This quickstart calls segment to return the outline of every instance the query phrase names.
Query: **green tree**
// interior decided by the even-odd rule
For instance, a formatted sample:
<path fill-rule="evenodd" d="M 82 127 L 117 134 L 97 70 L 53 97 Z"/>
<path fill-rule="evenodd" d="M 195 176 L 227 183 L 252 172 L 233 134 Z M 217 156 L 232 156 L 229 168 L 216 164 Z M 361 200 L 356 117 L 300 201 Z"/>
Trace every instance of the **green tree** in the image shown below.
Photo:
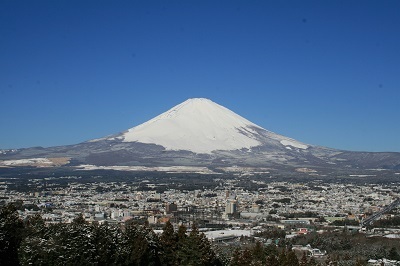
<path fill-rule="evenodd" d="M 268 255 L 266 263 L 267 266 L 278 266 L 280 265 L 278 260 L 276 256 L 272 254 L 270 255 Z"/>
<path fill-rule="evenodd" d="M 287 254 L 285 249 L 282 249 L 280 253 L 279 254 L 278 259 L 279 265 L 286 265 Z"/>
<path fill-rule="evenodd" d="M 290 250 L 291 251 L 288 251 L 286 255 L 286 259 L 285 264 L 281 264 L 283 265 L 290 266 L 299 266 L 299 262 L 297 257 L 294 251 Z"/>
<path fill-rule="evenodd" d="M 0 265 L 19 265 L 18 254 L 18 250 L 22 241 L 23 237 L 23 230 L 24 228 L 23 223 L 18 214 L 17 209 L 13 204 L 8 204 L 0 209 Z"/>
<path fill-rule="evenodd" d="M 398 252 L 397 251 L 396 247 L 392 247 L 389 251 L 388 255 L 388 259 L 393 260 L 400 260 L 400 256 Z"/>
<path fill-rule="evenodd" d="M 238 249 L 235 250 L 232 257 L 230 265 L 232 266 L 236 266 L 251 265 L 253 260 L 252 259 L 252 255 L 250 250 L 246 248 L 242 250 L 238 248 Z"/>
<path fill-rule="evenodd" d="M 180 265 L 215 265 L 219 263 L 216 255 L 214 251 L 211 246 L 211 244 L 203 233 L 200 234 L 197 226 L 193 223 L 189 236 L 184 238 L 183 233 L 178 231 L 178 261 Z"/>
<path fill-rule="evenodd" d="M 149 227 L 140 225 L 130 224 L 126 229 L 124 235 L 124 239 L 122 245 L 123 246 L 124 262 L 121 264 L 134 265 L 161 265 L 159 254 L 160 250 L 158 237 L 155 234 Z"/>
<path fill-rule="evenodd" d="M 308 266 L 317 266 L 318 264 L 314 257 L 311 257 L 308 262 Z"/>
<path fill-rule="evenodd" d="M 182 263 L 183 261 L 187 261 L 186 256 L 186 245 L 188 236 L 186 234 L 187 230 L 185 226 L 184 225 L 180 225 L 178 229 L 177 236 L 178 241 L 177 242 L 177 248 L 176 252 L 175 259 L 178 265 L 183 265 Z"/>
<path fill-rule="evenodd" d="M 21 243 L 19 250 L 19 256 L 20 264 L 25 265 L 46 265 L 50 259 L 49 255 L 44 251 L 46 250 L 50 251 L 48 240 L 46 237 L 48 229 L 45 225 L 44 221 L 40 215 L 36 215 L 27 218 L 25 222 L 25 227 L 24 238 Z"/>
<path fill-rule="evenodd" d="M 264 248 L 262 243 L 258 241 L 257 241 L 255 245 L 253 246 L 251 250 L 252 256 L 254 262 L 258 262 L 262 264 L 263 265 L 265 265 L 266 261 L 266 255 L 265 248 Z"/>
<path fill-rule="evenodd" d="M 307 266 L 308 264 L 307 255 L 306 257 L 306 252 L 303 252 L 302 258 L 301 259 L 299 263 L 300 266 Z"/>
<path fill-rule="evenodd" d="M 62 257 L 66 260 L 67 264 L 82 265 L 94 264 L 96 255 L 95 246 L 93 242 L 93 238 L 94 234 L 92 228 L 84 219 L 82 215 L 80 215 L 73 220 L 71 224 L 64 225 L 64 230 L 57 232 L 59 237 L 55 234 L 53 240 L 60 246 L 60 251 Z"/>
<path fill-rule="evenodd" d="M 366 261 L 361 259 L 362 258 L 357 258 L 356 263 L 355 261 L 355 266 L 362 266 L 367 265 L 367 262 Z"/>
<path fill-rule="evenodd" d="M 161 260 L 163 265 L 177 265 L 177 260 L 175 254 L 178 248 L 178 237 L 177 233 L 175 233 L 173 226 L 168 220 L 164 227 L 163 232 L 160 237 L 160 242 L 162 249 L 162 253 Z"/>
<path fill-rule="evenodd" d="M 279 254 L 277 247 L 275 244 L 271 244 L 265 247 L 266 256 L 267 255 L 269 256 L 272 255 L 277 257 Z"/>
<path fill-rule="evenodd" d="M 121 237 L 122 233 L 121 229 L 115 226 L 111 226 L 106 224 L 99 225 L 95 223 L 90 227 L 92 227 L 93 237 L 92 235 L 93 246 L 95 250 L 94 255 L 94 260 L 95 264 L 100 265 L 116 265 L 119 260 L 119 251 L 121 243 Z"/>
<path fill-rule="evenodd" d="M 336 266 L 338 265 L 337 260 L 338 259 L 334 258 L 330 255 L 328 255 L 326 260 L 325 261 L 325 265 L 330 266 Z"/>

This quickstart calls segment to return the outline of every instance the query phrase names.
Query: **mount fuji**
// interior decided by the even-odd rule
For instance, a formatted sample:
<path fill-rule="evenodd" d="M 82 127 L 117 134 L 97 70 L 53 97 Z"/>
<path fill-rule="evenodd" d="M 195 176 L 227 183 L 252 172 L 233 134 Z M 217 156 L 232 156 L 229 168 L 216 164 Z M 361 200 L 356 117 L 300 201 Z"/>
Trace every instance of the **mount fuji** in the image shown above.
<path fill-rule="evenodd" d="M 203 98 L 196 98 L 187 100 L 156 117 L 138 126 L 134 127 L 123 133 L 111 138 L 105 138 L 108 140 L 120 140 L 124 142 L 138 142 L 163 146 L 167 150 L 184 150 L 196 153 L 212 154 L 215 151 L 221 150 L 230 151 L 248 149 L 266 144 L 269 141 L 264 137 L 268 137 L 279 142 L 288 148 L 293 147 L 303 149 L 307 149 L 308 145 L 299 142 L 268 131 L 240 116 L 230 110 L 207 99 Z"/>
<path fill-rule="evenodd" d="M 0 150 L 0 167 L 16 167 L 25 166 L 48 167 L 87 167 L 107 169 L 138 169 L 142 167 L 147 167 L 152 169 L 166 167 L 201 167 L 211 169 L 225 169 L 235 167 L 250 167 L 255 168 L 284 169 L 313 173 L 323 171 L 343 171 L 343 169 L 400 169 L 400 153 L 353 152 L 333 149 L 304 143 L 269 131 L 255 124 L 226 108 L 208 99 L 202 98 L 189 99 L 154 118 L 142 124 L 129 129 L 124 132 L 98 139 L 90 140 L 79 144 L 46 148 L 38 147 L 14 150 Z"/>

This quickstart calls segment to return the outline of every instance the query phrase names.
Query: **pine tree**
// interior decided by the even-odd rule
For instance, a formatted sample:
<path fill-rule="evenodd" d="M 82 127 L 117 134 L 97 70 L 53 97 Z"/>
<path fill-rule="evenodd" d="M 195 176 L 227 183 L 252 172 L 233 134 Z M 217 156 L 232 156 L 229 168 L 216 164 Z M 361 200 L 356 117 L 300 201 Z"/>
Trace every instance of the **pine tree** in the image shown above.
<path fill-rule="evenodd" d="M 239 248 L 237 248 L 233 251 L 232 256 L 230 262 L 230 266 L 234 266 L 239 265 L 239 260 L 241 253 L 241 249 Z"/>
<path fill-rule="evenodd" d="M 299 262 L 297 257 L 294 251 L 290 250 L 286 255 L 286 259 L 285 264 L 282 265 L 291 266 L 299 266 Z"/>
<path fill-rule="evenodd" d="M 178 239 L 177 248 L 178 246 L 177 255 L 177 261 L 178 265 L 218 265 L 221 263 L 218 259 L 213 249 L 212 248 L 211 244 L 203 233 L 200 233 L 196 225 L 193 223 L 189 236 L 186 235 L 186 228 L 183 226 L 180 227 L 178 231 Z"/>
<path fill-rule="evenodd" d="M 178 229 L 177 236 L 178 241 L 177 242 L 177 250 L 175 256 L 175 258 L 177 265 L 183 265 L 183 262 L 187 261 L 187 240 L 188 236 L 186 234 L 187 230 L 185 226 L 184 225 L 180 225 Z"/>
<path fill-rule="evenodd" d="M 133 265 L 161 265 L 159 254 L 160 250 L 159 245 L 159 239 L 151 229 L 145 226 L 137 225 L 132 224 L 127 227 L 124 234 L 123 247 L 123 251 L 125 259 L 122 264 Z"/>
<path fill-rule="evenodd" d="M 263 266 L 266 262 L 266 253 L 264 248 L 261 242 L 257 241 L 255 245 L 253 247 L 251 251 L 253 259 L 253 261 L 261 263 Z"/>
<path fill-rule="evenodd" d="M 92 224 L 93 236 L 93 240 L 95 251 L 95 256 L 94 260 L 95 264 L 100 265 L 116 265 L 120 257 L 118 257 L 121 241 L 121 237 L 122 233 L 120 229 L 115 226 L 111 226 L 107 224 L 97 225 L 99 224 Z"/>
<path fill-rule="evenodd" d="M 24 221 L 25 227 L 24 233 L 25 237 L 28 236 L 35 234 L 42 233 L 46 230 L 45 222 L 39 214 L 37 214 L 29 217 Z"/>
<path fill-rule="evenodd" d="M 266 265 L 269 266 L 278 266 L 280 265 L 278 260 L 276 256 L 272 254 L 267 257 Z"/>
<path fill-rule="evenodd" d="M 252 263 L 252 255 L 250 250 L 246 248 L 243 250 L 242 250 L 238 248 L 238 249 L 235 250 L 232 257 L 230 265 L 232 266 L 236 266 L 251 265 Z"/>
<path fill-rule="evenodd" d="M 334 258 L 330 255 L 328 255 L 326 261 L 325 260 L 325 265 L 330 266 L 337 266 L 337 259 Z"/>
<path fill-rule="evenodd" d="M 393 260 L 400 260 L 400 256 L 398 252 L 397 251 L 396 247 L 392 247 L 389 251 L 388 255 L 388 259 Z"/>
<path fill-rule="evenodd" d="M 355 265 L 356 266 L 363 266 L 367 264 L 366 261 L 362 260 L 361 258 L 357 258 Z"/>
<path fill-rule="evenodd" d="M 173 225 L 168 220 L 166 224 L 165 224 L 163 232 L 160 237 L 160 243 L 162 251 L 162 253 L 161 260 L 163 265 L 176 265 L 177 261 L 175 253 L 177 251 L 178 247 L 178 235 L 174 231 Z"/>
<path fill-rule="evenodd" d="M 271 244 L 265 247 L 266 256 L 267 254 L 268 256 L 271 255 L 278 256 L 279 254 L 278 250 L 275 244 Z"/>
<path fill-rule="evenodd" d="M 24 238 L 21 243 L 19 250 L 19 256 L 20 264 L 25 265 L 38 265 L 38 264 L 42 265 L 46 263 L 48 259 L 45 258 L 49 257 L 44 253 L 43 245 L 47 247 L 47 240 L 45 237 L 47 229 L 43 220 L 40 215 L 36 215 L 27 218 L 24 223 L 25 223 Z"/>
<path fill-rule="evenodd" d="M 304 251 L 301 259 L 299 263 L 300 266 L 307 266 L 308 264 L 308 262 L 307 257 L 305 252 Z"/>
<path fill-rule="evenodd" d="M 22 221 L 19 217 L 16 207 L 12 204 L 9 204 L 0 209 L 0 265 L 19 265 L 18 254 L 18 250 L 22 241 L 22 236 L 24 227 Z"/>
<path fill-rule="evenodd" d="M 60 233 L 60 237 L 61 243 L 60 243 L 64 250 L 62 255 L 65 256 L 67 263 L 77 265 L 83 265 L 94 264 L 95 260 L 96 253 L 95 246 L 93 242 L 93 237 L 94 233 L 91 227 L 84 219 L 82 215 L 80 215 L 74 219 L 72 223 L 65 226 L 66 230 Z"/>
<path fill-rule="evenodd" d="M 309 259 L 308 266 L 317 266 L 318 264 L 315 259 L 316 258 L 312 257 Z"/>
<path fill-rule="evenodd" d="M 221 264 L 216 255 L 215 252 L 212 247 L 210 242 L 207 238 L 204 233 L 201 233 L 199 237 L 199 246 L 201 257 L 202 266 L 203 265 L 217 265 Z"/>
<path fill-rule="evenodd" d="M 287 257 L 286 250 L 284 249 L 282 249 L 278 257 L 279 266 L 280 265 L 286 265 L 286 257 L 287 259 L 286 255 Z"/>

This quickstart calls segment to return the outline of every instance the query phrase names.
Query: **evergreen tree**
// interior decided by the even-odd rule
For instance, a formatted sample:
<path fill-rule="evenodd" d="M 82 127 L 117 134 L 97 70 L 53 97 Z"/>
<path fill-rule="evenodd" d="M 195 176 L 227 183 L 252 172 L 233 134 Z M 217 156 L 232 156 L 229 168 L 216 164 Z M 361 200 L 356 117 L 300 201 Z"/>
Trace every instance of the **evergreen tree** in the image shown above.
<path fill-rule="evenodd" d="M 330 255 L 328 255 L 326 261 L 325 260 L 325 265 L 330 266 L 336 266 L 338 265 L 337 260 Z"/>
<path fill-rule="evenodd" d="M 18 254 L 18 250 L 22 241 L 22 236 L 24 227 L 22 221 L 19 217 L 16 207 L 12 204 L 8 204 L 0 209 L 0 265 L 19 265 Z"/>
<path fill-rule="evenodd" d="M 123 245 L 124 260 L 123 264 L 128 265 L 161 265 L 159 254 L 160 249 L 159 246 L 159 239 L 151 229 L 145 226 L 137 225 L 132 224 L 127 227 L 125 231 Z"/>
<path fill-rule="evenodd" d="M 207 238 L 204 233 L 201 233 L 199 237 L 199 246 L 201 257 L 201 261 L 202 265 L 217 265 L 221 264 L 216 255 L 215 252 L 212 247 L 210 242 Z"/>
<path fill-rule="evenodd" d="M 299 262 L 297 257 L 294 251 L 290 250 L 291 251 L 287 252 L 285 264 L 282 265 L 291 266 L 299 266 Z"/>
<path fill-rule="evenodd" d="M 42 226 L 40 220 L 35 218 L 30 221 L 27 232 L 29 233 L 22 243 L 19 252 L 21 265 L 83 265 L 96 264 L 96 248 L 93 242 L 93 231 L 91 226 L 84 221 L 83 217 L 78 217 L 70 224 L 61 224 L 51 225 L 48 227 Z"/>
<path fill-rule="evenodd" d="M 251 265 L 252 263 L 252 255 L 250 250 L 246 248 L 244 250 L 240 250 L 239 248 L 235 250 L 232 257 L 230 265 L 232 266 L 236 266 Z"/>
<path fill-rule="evenodd" d="M 308 264 L 308 262 L 307 257 L 305 252 L 304 251 L 301 259 L 299 263 L 300 266 L 307 266 Z"/>
<path fill-rule="evenodd" d="M 80 215 L 73 220 L 71 224 L 66 225 L 64 231 L 60 232 L 60 238 L 58 239 L 62 248 L 62 257 L 66 260 L 68 264 L 75 265 L 83 265 L 94 264 L 95 260 L 96 253 L 95 246 L 93 242 L 93 236 L 94 234 L 92 228 L 84 219 L 82 215 Z"/>
<path fill-rule="evenodd" d="M 74 218 L 71 224 L 74 226 L 87 225 L 88 223 L 84 218 L 82 213 L 79 214 L 79 215 Z"/>
<path fill-rule="evenodd" d="M 161 259 L 163 265 L 177 265 L 177 261 L 175 253 L 177 251 L 178 247 L 178 237 L 177 233 L 175 233 L 173 226 L 170 222 L 168 220 L 164 227 L 163 232 L 160 237 L 160 243 L 162 251 L 162 255 Z"/>
<path fill-rule="evenodd" d="M 25 227 L 24 238 L 21 243 L 19 250 L 19 259 L 21 265 L 45 265 L 50 259 L 48 255 L 45 251 L 47 249 L 50 253 L 51 248 L 48 249 L 48 239 L 44 237 L 46 237 L 48 230 L 41 216 L 40 215 L 36 215 L 27 218 L 25 222 Z"/>
<path fill-rule="evenodd" d="M 268 255 L 266 263 L 267 266 L 278 266 L 280 265 L 278 260 L 276 256 L 272 254 L 270 255 Z"/>
<path fill-rule="evenodd" d="M 286 250 L 284 249 L 282 249 L 278 257 L 279 266 L 280 265 L 286 265 L 286 255 L 287 257 Z"/>
<path fill-rule="evenodd" d="M 100 225 L 96 224 L 92 224 L 93 236 L 93 240 L 95 251 L 95 256 L 94 260 L 95 264 L 100 265 L 116 265 L 119 259 L 119 250 L 120 248 L 122 231 L 118 228 L 114 226 L 111 226 L 107 224 Z"/>
<path fill-rule="evenodd" d="M 262 264 L 263 266 L 266 262 L 266 253 L 262 243 L 258 241 L 257 241 L 255 245 L 253 247 L 251 251 L 253 259 L 254 262 L 258 262 Z"/>
<path fill-rule="evenodd" d="M 356 266 L 362 266 L 367 265 L 367 262 L 361 259 L 362 258 L 357 258 L 355 265 Z"/>
<path fill-rule="evenodd" d="M 271 244 L 265 247 L 265 251 L 266 255 L 267 255 L 270 256 L 268 255 L 278 256 L 279 254 L 278 250 L 275 244 Z"/>
<path fill-rule="evenodd" d="M 183 265 L 183 262 L 189 260 L 186 258 L 187 250 L 187 240 L 188 236 L 186 234 L 187 230 L 185 226 L 184 225 L 180 225 L 178 229 L 177 236 L 178 241 L 177 242 L 177 247 L 175 259 L 177 264 L 179 265 Z"/>
<path fill-rule="evenodd" d="M 400 260 L 400 256 L 398 252 L 397 251 L 396 247 L 392 247 L 389 251 L 388 255 L 388 259 L 393 260 Z"/>
<path fill-rule="evenodd" d="M 230 259 L 227 255 L 220 247 L 216 246 L 214 246 L 214 248 L 216 256 L 217 264 L 215 265 L 226 266 L 230 264 Z"/>
<path fill-rule="evenodd" d="M 197 226 L 193 223 L 190 233 L 188 237 L 183 236 L 184 229 L 179 228 L 181 232 L 178 231 L 178 263 L 181 265 L 215 265 L 218 263 L 215 253 L 212 248 L 210 243 L 206 237 L 203 233 L 200 234 Z"/>
<path fill-rule="evenodd" d="M 318 264 L 315 259 L 314 257 L 311 257 L 308 262 L 308 266 L 317 266 Z"/>
<path fill-rule="evenodd" d="M 45 233 L 46 229 L 45 221 L 43 220 L 41 215 L 40 214 L 36 214 L 27 218 L 24 222 L 25 226 L 24 235 L 25 237 L 36 234 L 41 233 Z"/>

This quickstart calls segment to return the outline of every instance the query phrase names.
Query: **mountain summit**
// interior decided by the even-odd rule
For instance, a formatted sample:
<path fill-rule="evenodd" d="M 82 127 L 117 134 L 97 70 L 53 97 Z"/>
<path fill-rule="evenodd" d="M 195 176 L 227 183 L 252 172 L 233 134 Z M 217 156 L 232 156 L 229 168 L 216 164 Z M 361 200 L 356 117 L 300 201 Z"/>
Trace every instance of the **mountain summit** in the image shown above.
<path fill-rule="evenodd" d="M 233 150 L 245 148 L 249 148 L 262 144 L 257 139 L 257 132 L 253 128 L 261 128 L 249 121 L 224 107 L 204 98 L 189 99 L 154 118 L 140 125 L 130 129 L 122 135 L 123 141 L 128 142 L 136 141 L 144 143 L 152 143 L 160 145 L 169 150 L 188 150 L 198 153 L 210 153 L 215 150 Z"/>
<path fill-rule="evenodd" d="M 247 149 L 264 144 L 264 139 L 261 133 L 263 131 L 280 140 L 282 145 L 293 145 L 302 148 L 307 148 L 307 145 L 301 143 L 270 132 L 251 122 L 228 109 L 208 99 L 202 98 L 195 98 L 187 100 L 156 117 L 117 136 L 116 139 L 120 139 L 124 142 L 136 142 L 161 145 L 168 150 L 185 150 L 197 153 L 204 153 L 209 154 L 217 150 L 225 150 L 229 151 L 236 150 Z"/>
<path fill-rule="evenodd" d="M 255 124 L 224 107 L 208 99 L 200 98 L 195 98 L 187 100 L 156 117 L 142 124 L 116 135 L 72 145 L 45 148 L 37 147 L 23 149 L 0 151 L 0 167 L 17 167 L 21 166 L 56 167 L 62 165 L 73 169 L 86 166 L 113 169 L 128 169 L 125 167 L 155 167 L 159 169 L 163 167 L 205 167 L 215 169 L 229 169 L 233 167 L 250 167 L 267 168 L 282 171 L 301 171 L 312 174 L 326 170 L 330 172 L 366 169 L 400 169 L 400 153 L 378 153 L 345 151 L 306 144 L 267 130 Z"/>

